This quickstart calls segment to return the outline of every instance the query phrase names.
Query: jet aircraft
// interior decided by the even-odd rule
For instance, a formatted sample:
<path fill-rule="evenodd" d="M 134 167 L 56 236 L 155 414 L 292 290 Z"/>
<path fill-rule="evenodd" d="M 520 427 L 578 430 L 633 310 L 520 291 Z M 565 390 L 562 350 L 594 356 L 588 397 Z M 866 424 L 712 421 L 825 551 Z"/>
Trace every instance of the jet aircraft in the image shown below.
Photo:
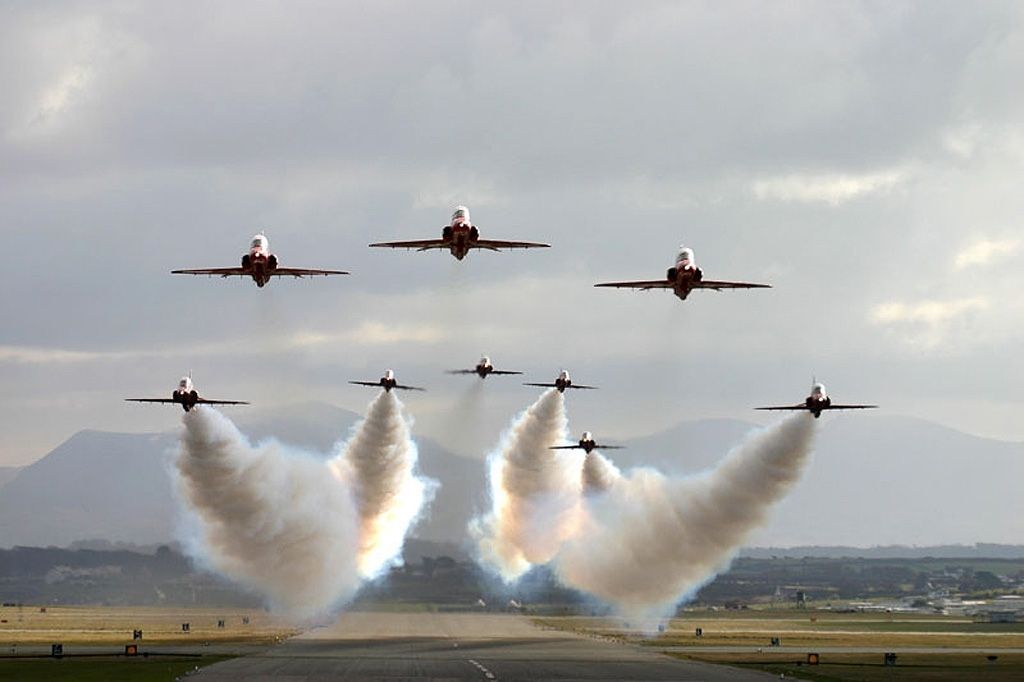
<path fill-rule="evenodd" d="M 777 411 L 786 410 L 805 410 L 811 412 L 815 418 L 820 418 L 822 411 L 829 410 L 872 409 L 877 409 L 878 405 L 846 404 L 833 404 L 827 393 L 824 385 L 815 381 L 812 386 L 811 393 L 802 404 L 786 406 L 775 406 L 759 407 L 754 409 L 761 410 Z"/>
<path fill-rule="evenodd" d="M 519 371 L 500 370 L 496 370 L 493 366 L 489 357 L 483 356 L 477 364 L 475 368 L 471 369 L 449 370 L 448 374 L 467 375 L 476 374 L 483 380 L 490 375 L 520 375 L 524 373 Z"/>
<path fill-rule="evenodd" d="M 568 388 L 574 389 L 595 390 L 598 388 L 593 386 L 574 384 L 571 379 L 568 371 L 563 369 L 553 383 L 525 383 L 522 385 L 537 387 L 556 388 L 561 394 Z"/>
<path fill-rule="evenodd" d="M 504 249 L 550 248 L 549 244 L 532 242 L 481 239 L 478 227 L 471 222 L 469 210 L 464 206 L 457 206 L 449 224 L 443 227 L 440 239 L 432 239 L 371 243 L 369 247 L 414 249 L 418 251 L 426 251 L 434 249 L 446 249 L 460 262 L 473 248 L 499 252 Z"/>
<path fill-rule="evenodd" d="M 595 449 L 624 449 L 624 446 L 617 446 L 598 444 L 593 437 L 592 433 L 588 431 L 583 433 L 578 443 L 573 445 L 551 446 L 549 449 L 556 450 L 582 449 L 588 454 Z"/>
<path fill-rule="evenodd" d="M 418 387 L 403 385 L 398 383 L 393 370 L 388 369 L 380 379 L 376 382 L 366 381 L 349 381 L 350 384 L 373 387 L 380 387 L 389 393 L 392 389 L 407 390 L 425 391 L 426 389 Z"/>
<path fill-rule="evenodd" d="M 698 289 L 712 289 L 718 291 L 729 289 L 771 288 L 771 285 L 754 283 L 704 279 L 702 270 L 696 265 L 693 250 L 686 247 L 680 247 L 674 266 L 668 269 L 665 279 L 598 283 L 595 287 L 629 288 L 644 291 L 655 289 L 671 289 L 680 300 L 686 300 L 691 291 Z"/>
<path fill-rule="evenodd" d="M 209 268 L 173 270 L 171 274 L 181 274 L 218 276 L 224 278 L 232 276 L 251 277 L 258 287 L 263 288 L 274 276 L 288 276 L 299 278 L 310 276 L 349 275 L 348 271 L 283 267 L 279 267 L 277 256 L 269 251 L 269 239 L 261 232 L 253 236 L 249 250 L 241 259 L 241 267 Z"/>
<path fill-rule="evenodd" d="M 198 404 L 233 405 L 248 405 L 249 403 L 244 401 L 222 400 L 213 400 L 200 397 L 192 385 L 191 371 L 187 376 L 181 378 L 177 389 L 172 392 L 171 398 L 129 398 L 124 400 L 131 402 L 158 403 L 177 404 L 181 405 L 184 411 L 188 412 Z"/>

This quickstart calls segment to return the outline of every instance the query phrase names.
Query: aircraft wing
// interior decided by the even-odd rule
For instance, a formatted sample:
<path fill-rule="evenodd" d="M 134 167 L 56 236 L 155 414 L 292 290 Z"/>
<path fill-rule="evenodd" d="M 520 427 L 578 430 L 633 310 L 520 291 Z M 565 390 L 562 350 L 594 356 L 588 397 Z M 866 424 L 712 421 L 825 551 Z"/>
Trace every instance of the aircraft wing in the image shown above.
<path fill-rule="evenodd" d="M 625 446 L 621 446 L 607 445 L 598 444 L 594 446 L 596 450 L 624 449 L 625 449 Z"/>
<path fill-rule="evenodd" d="M 773 411 L 794 410 L 810 410 L 805 404 L 797 404 L 799 405 L 783 406 L 774 406 L 758 407 L 753 409 L 760 410 Z"/>
<path fill-rule="evenodd" d="M 439 249 L 448 248 L 450 244 L 442 239 L 427 239 L 423 240 L 395 241 L 388 242 L 370 243 L 369 247 L 404 249 L 414 249 L 420 251 L 425 251 L 433 249 Z"/>
<path fill-rule="evenodd" d="M 468 247 L 494 251 L 499 251 L 503 249 L 519 249 L 542 248 L 550 248 L 549 244 L 543 243 L 519 241 L 491 240 L 489 239 L 479 239 L 474 242 L 469 242 Z"/>
<path fill-rule="evenodd" d="M 384 388 L 379 381 L 375 382 L 365 381 L 354 381 L 350 380 L 348 383 L 356 385 L 366 386 L 373 387 L 377 387 Z"/>
<path fill-rule="evenodd" d="M 876 409 L 880 406 L 876 405 L 858 405 L 852 404 L 848 405 L 838 404 L 834 404 L 827 407 L 826 409 L 838 410 L 861 409 Z"/>
<path fill-rule="evenodd" d="M 653 289 L 670 289 L 674 288 L 674 283 L 666 279 L 658 280 L 630 281 L 601 283 L 593 285 L 596 287 L 627 288 L 645 291 Z"/>
<path fill-rule="evenodd" d="M 313 276 L 348 275 L 352 274 L 348 271 L 317 269 L 294 268 L 286 267 L 278 267 L 268 274 L 271 276 L 289 276 L 298 278 Z"/>
<path fill-rule="evenodd" d="M 220 400 L 209 399 L 199 397 L 197 400 L 197 404 L 231 405 L 247 405 L 251 403 L 244 401 Z"/>
<path fill-rule="evenodd" d="M 176 401 L 168 398 L 129 398 L 123 400 L 130 402 L 155 403 L 175 404 Z"/>
<path fill-rule="evenodd" d="M 426 389 L 419 387 L 410 386 L 397 384 L 392 388 L 397 389 L 404 390 L 425 391 Z"/>
<path fill-rule="evenodd" d="M 498 375 L 521 375 L 524 373 L 519 371 L 499 370 L 492 370 L 489 374 Z"/>
<path fill-rule="evenodd" d="M 477 374 L 477 370 L 467 369 L 460 370 L 447 370 L 446 373 L 456 375 L 468 375 Z"/>
<path fill-rule="evenodd" d="M 566 387 L 572 389 L 592 390 L 596 390 L 599 388 L 594 386 L 584 385 L 571 384 Z"/>
<path fill-rule="evenodd" d="M 702 281 L 692 283 L 692 288 L 697 289 L 712 289 L 718 291 L 726 289 L 741 289 L 764 288 L 771 288 L 771 285 L 755 283 L 712 280 L 700 280 Z"/>
<path fill-rule="evenodd" d="M 579 449 L 583 449 L 581 445 L 575 445 L 551 446 L 550 445 L 549 449 L 556 450 L 566 450 Z"/>
<path fill-rule="evenodd" d="M 556 384 L 552 383 L 534 383 L 524 382 L 523 385 L 526 386 L 538 387 L 553 388 L 557 388 Z"/>
<path fill-rule="evenodd" d="M 240 267 L 227 267 L 225 268 L 211 268 L 189 269 L 172 270 L 171 274 L 203 275 L 224 277 L 235 276 L 250 276 L 250 274 Z"/>

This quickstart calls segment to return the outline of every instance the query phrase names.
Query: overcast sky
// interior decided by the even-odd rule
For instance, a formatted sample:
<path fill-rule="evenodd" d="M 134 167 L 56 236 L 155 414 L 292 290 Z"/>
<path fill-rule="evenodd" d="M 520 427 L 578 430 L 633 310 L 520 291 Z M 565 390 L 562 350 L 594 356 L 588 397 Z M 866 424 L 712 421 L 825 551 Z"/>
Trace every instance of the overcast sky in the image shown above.
<path fill-rule="evenodd" d="M 461 451 L 484 448 L 535 394 L 514 379 L 489 378 L 484 389 L 442 370 L 471 366 L 485 351 L 501 366 L 547 381 L 563 366 L 603 391 L 569 398 L 572 427 L 624 438 L 707 415 L 758 420 L 752 405 L 801 400 L 815 373 L 839 400 L 880 402 L 890 413 L 914 415 L 987 437 L 1022 440 L 1024 240 L 1024 5 L 1018 2 L 825 3 L 333 2 L 72 3 L 4 2 L 0 16 L 0 465 L 28 464 L 79 429 L 164 430 L 177 424 L 177 411 L 121 403 L 124 396 L 166 396 L 189 368 L 206 396 L 250 400 L 264 407 L 315 399 L 361 411 L 373 394 L 345 384 L 347 379 L 375 379 L 387 367 L 431 392 L 407 398 L 418 429 Z M 435 237 L 457 203 L 467 203 L 486 237 L 548 241 L 551 250 L 452 257 L 365 248 L 370 241 Z M 693 247 L 706 276 L 771 282 L 774 290 L 694 294 L 685 304 L 666 293 L 592 289 L 599 280 L 662 277 L 681 242 Z M 235 265 L 255 231 L 265 229 L 283 265 L 351 269 L 353 277 L 270 283 L 170 276 L 173 268 Z M 466 414 L 480 415 L 468 441 L 454 436 Z"/>

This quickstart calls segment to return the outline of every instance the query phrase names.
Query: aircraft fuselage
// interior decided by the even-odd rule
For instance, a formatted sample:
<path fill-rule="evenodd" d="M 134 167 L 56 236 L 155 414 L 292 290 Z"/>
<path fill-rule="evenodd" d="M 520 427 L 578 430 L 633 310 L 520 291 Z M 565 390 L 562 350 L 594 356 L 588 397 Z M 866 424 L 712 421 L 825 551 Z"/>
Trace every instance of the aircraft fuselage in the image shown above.
<path fill-rule="evenodd" d="M 194 390 L 187 390 L 177 389 L 172 394 L 172 401 L 178 404 L 180 404 L 185 412 L 189 412 L 198 402 L 198 393 Z"/>
<path fill-rule="evenodd" d="M 276 270 L 277 264 L 277 257 L 263 249 L 258 247 L 253 247 L 250 252 L 242 257 L 241 265 L 246 274 L 250 275 L 258 287 L 263 287 L 270 281 L 272 273 Z"/>
<path fill-rule="evenodd" d="M 818 396 L 813 395 L 806 398 L 805 403 L 806 407 L 813 415 L 816 419 L 820 417 L 823 410 L 831 406 L 831 398 L 827 396 L 818 397 Z"/>
<path fill-rule="evenodd" d="M 671 268 L 667 272 L 667 279 L 673 283 L 673 290 L 675 295 L 681 300 L 686 300 L 693 289 L 693 285 L 703 279 L 703 275 L 702 270 L 694 265 L 689 265 L 682 262 L 677 262 L 676 266 Z"/>
<path fill-rule="evenodd" d="M 494 371 L 493 366 L 488 364 L 480 364 L 476 366 L 475 370 L 479 377 L 483 379 L 487 377 L 491 373 Z"/>
<path fill-rule="evenodd" d="M 452 223 L 442 229 L 442 238 L 445 242 L 451 254 L 458 260 L 464 259 L 469 252 L 472 244 L 479 239 L 479 230 L 469 222 L 457 219 L 453 219 Z"/>

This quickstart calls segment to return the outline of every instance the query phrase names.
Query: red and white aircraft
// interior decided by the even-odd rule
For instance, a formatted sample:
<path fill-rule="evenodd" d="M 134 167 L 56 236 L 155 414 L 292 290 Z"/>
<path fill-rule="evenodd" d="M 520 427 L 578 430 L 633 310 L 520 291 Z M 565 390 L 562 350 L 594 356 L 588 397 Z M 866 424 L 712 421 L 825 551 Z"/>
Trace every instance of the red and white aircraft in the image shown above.
<path fill-rule="evenodd" d="M 312 276 L 349 275 L 348 271 L 282 267 L 278 266 L 278 257 L 269 251 L 269 239 L 261 232 L 253 236 L 248 253 L 242 256 L 241 267 L 211 268 L 173 270 L 171 274 L 181 274 L 218 276 L 224 278 L 232 276 L 251 277 L 258 287 L 264 287 L 272 277 L 290 276 L 297 278 Z"/>
<path fill-rule="evenodd" d="M 555 381 L 551 383 L 525 383 L 522 385 L 537 387 L 556 388 L 561 394 L 568 388 L 575 389 L 595 390 L 599 387 L 585 385 L 573 384 L 568 371 L 563 369 L 559 374 Z"/>
<path fill-rule="evenodd" d="M 875 405 L 847 404 L 833 404 L 822 383 L 814 382 L 812 386 L 811 393 L 802 404 L 786 406 L 777 406 L 759 407 L 754 409 L 771 411 L 788 410 L 805 410 L 811 412 L 815 418 L 820 418 L 822 411 L 829 410 L 874 409 L 879 407 Z"/>
<path fill-rule="evenodd" d="M 520 375 L 524 373 L 519 371 L 500 370 L 496 370 L 493 366 L 489 357 L 483 356 L 474 369 L 450 370 L 446 373 L 450 374 L 467 375 L 476 374 L 483 380 L 489 375 Z"/>
<path fill-rule="evenodd" d="M 693 250 L 685 247 L 680 247 L 674 267 L 669 268 L 664 279 L 656 280 L 633 281 L 598 283 L 596 287 L 630 288 L 645 291 L 653 289 L 672 289 L 676 296 L 682 300 L 686 299 L 693 289 L 712 289 L 718 291 L 729 289 L 771 288 L 771 285 L 754 283 L 704 279 L 702 270 L 696 265 Z"/>
<path fill-rule="evenodd" d="M 450 223 L 442 228 L 442 235 L 440 239 L 432 239 L 371 243 L 369 247 L 414 249 L 418 251 L 425 251 L 435 249 L 448 249 L 453 257 L 461 261 L 473 249 L 480 249 L 498 252 L 505 249 L 549 248 L 549 244 L 530 242 L 481 239 L 478 227 L 472 224 L 469 211 L 465 206 L 457 206 L 453 214 Z"/>
<path fill-rule="evenodd" d="M 250 403 L 243 401 L 221 400 L 213 400 L 200 397 L 192 385 L 191 371 L 187 376 L 181 378 L 177 389 L 172 392 L 171 398 L 129 398 L 124 400 L 131 402 L 177 404 L 181 405 L 185 412 L 188 412 L 198 404 L 233 405 L 246 405 Z"/>
<path fill-rule="evenodd" d="M 377 382 L 365 381 L 349 381 L 350 384 L 373 387 L 380 387 L 389 393 L 392 389 L 407 390 L 425 391 L 426 389 L 418 387 L 403 385 L 398 383 L 393 370 L 387 369 L 382 377 Z"/>
<path fill-rule="evenodd" d="M 588 454 L 595 449 L 624 449 L 624 446 L 617 446 L 597 444 L 591 432 L 584 432 L 577 445 L 551 446 L 549 449 L 556 450 L 582 449 Z"/>

